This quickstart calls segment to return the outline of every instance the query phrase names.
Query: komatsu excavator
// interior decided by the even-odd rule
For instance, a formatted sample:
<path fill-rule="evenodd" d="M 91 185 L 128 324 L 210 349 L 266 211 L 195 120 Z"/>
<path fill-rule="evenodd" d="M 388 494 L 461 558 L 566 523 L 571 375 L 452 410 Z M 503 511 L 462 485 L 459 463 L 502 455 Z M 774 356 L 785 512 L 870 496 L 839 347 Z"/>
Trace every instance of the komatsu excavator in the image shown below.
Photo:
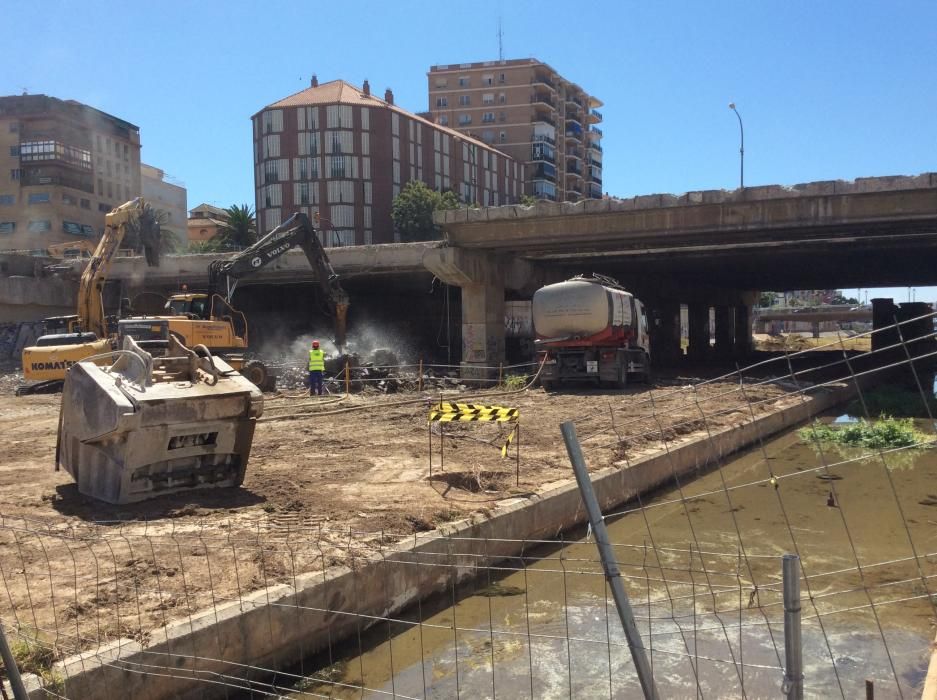
<path fill-rule="evenodd" d="M 263 389 L 271 388 L 275 381 L 270 368 L 261 360 L 248 355 L 248 325 L 244 314 L 232 307 L 230 301 L 239 280 L 253 274 L 297 246 L 303 250 L 316 276 L 334 318 L 336 346 L 341 350 L 345 344 L 347 315 L 349 299 L 341 285 L 309 217 L 302 213 L 296 213 L 251 246 L 229 258 L 214 260 L 209 267 L 209 293 L 181 293 L 171 296 L 166 305 L 167 315 L 128 319 L 119 322 L 119 334 L 141 340 L 165 339 L 171 335 L 187 346 L 203 345 L 213 353 L 221 355 L 227 363 Z M 220 288 L 224 295 L 216 293 Z"/>
<path fill-rule="evenodd" d="M 81 277 L 78 294 L 77 315 L 69 317 L 58 317 L 55 321 L 67 328 L 67 332 L 40 336 L 34 346 L 24 348 L 22 354 L 23 379 L 33 383 L 17 388 L 17 395 L 60 389 L 68 369 L 79 360 L 108 351 L 112 346 L 111 335 L 103 305 L 103 293 L 111 261 L 123 241 L 131 221 L 143 211 L 145 204 L 143 198 L 137 198 L 114 209 L 105 216 L 105 230 Z M 149 263 L 155 260 L 154 250 L 158 245 L 158 233 L 154 233 L 156 241 L 151 237 L 142 236 Z"/>

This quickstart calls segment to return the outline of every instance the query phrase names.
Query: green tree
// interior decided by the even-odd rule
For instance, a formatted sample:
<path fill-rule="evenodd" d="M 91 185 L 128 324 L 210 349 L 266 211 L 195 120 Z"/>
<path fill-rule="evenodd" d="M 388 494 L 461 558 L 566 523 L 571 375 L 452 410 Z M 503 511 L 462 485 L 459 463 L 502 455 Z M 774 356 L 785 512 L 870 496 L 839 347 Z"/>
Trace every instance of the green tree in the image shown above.
<path fill-rule="evenodd" d="M 533 195 L 523 194 L 519 200 L 519 204 L 523 206 L 534 206 L 538 201 Z"/>
<path fill-rule="evenodd" d="M 441 193 L 431 189 L 420 180 L 410 180 L 393 201 L 392 210 L 392 219 L 402 241 L 408 242 L 435 239 L 439 237 L 439 230 L 433 221 L 433 212 L 437 210 L 454 209 L 461 207 L 458 197 L 451 190 Z"/>
<path fill-rule="evenodd" d="M 216 238 L 207 240 L 191 242 L 188 247 L 187 252 L 194 254 L 203 253 L 209 253 L 220 252 L 226 249 L 226 248 L 222 242 Z"/>
<path fill-rule="evenodd" d="M 218 235 L 222 244 L 243 249 L 257 241 L 257 229 L 255 216 L 252 208 L 245 204 L 241 205 L 232 205 L 226 208 L 223 222 L 219 229 Z"/>
<path fill-rule="evenodd" d="M 761 292 L 759 296 L 759 300 L 758 307 L 769 307 L 773 306 L 776 302 L 777 295 L 773 292 Z"/>

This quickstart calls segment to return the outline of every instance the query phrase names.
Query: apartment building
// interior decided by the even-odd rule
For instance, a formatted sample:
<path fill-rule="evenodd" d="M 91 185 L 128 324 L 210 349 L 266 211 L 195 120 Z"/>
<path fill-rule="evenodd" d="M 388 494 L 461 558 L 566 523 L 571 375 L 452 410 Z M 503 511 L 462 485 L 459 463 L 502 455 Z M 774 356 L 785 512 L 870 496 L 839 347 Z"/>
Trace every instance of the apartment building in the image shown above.
<path fill-rule="evenodd" d="M 162 230 L 169 230 L 175 235 L 177 243 L 184 247 L 187 243 L 188 234 L 187 193 L 185 187 L 172 181 L 163 170 L 146 164 L 141 164 L 141 192 L 146 202 L 156 209 L 164 213 L 165 219 L 161 226 Z"/>
<path fill-rule="evenodd" d="M 602 121 L 601 101 L 561 75 L 550 66 L 536 59 L 509 60 L 432 66 L 428 74 L 429 110 L 435 123 L 455 129 L 495 147 L 526 166 L 525 193 L 539 198 L 563 201 L 602 197 L 602 130 L 596 125 Z"/>
<path fill-rule="evenodd" d="M 189 245 L 209 241 L 217 235 L 227 216 L 224 209 L 205 203 L 203 203 L 190 210 L 187 222 L 187 241 Z"/>
<path fill-rule="evenodd" d="M 419 180 L 439 191 L 452 190 L 465 202 L 492 206 L 516 202 L 523 193 L 524 169 L 514 159 L 492 146 L 395 106 L 392 91 L 387 89 L 383 100 L 371 94 L 368 80 L 359 88 L 339 79 L 320 85 L 314 76 L 310 87 L 267 106 L 252 117 L 256 202 L 259 232 L 267 232 L 298 211 L 320 215 L 325 246 L 395 242 L 391 211 L 393 200 L 409 180 Z"/>
<path fill-rule="evenodd" d="M 118 205 L 141 194 L 140 139 L 138 126 L 79 102 L 40 95 L 0 96 L 0 250 L 41 251 L 51 244 L 98 237 L 103 231 L 105 214 Z"/>

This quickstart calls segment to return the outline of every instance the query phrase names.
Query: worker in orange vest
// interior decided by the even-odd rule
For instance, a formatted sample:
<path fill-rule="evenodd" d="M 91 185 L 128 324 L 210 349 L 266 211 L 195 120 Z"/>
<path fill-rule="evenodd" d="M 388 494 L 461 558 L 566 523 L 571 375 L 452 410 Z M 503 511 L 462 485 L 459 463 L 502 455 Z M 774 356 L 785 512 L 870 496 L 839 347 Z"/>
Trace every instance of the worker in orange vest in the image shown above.
<path fill-rule="evenodd" d="M 322 395 L 323 391 L 323 373 L 325 368 L 324 363 L 324 352 L 320 349 L 318 340 L 313 340 L 312 344 L 312 348 L 309 352 L 309 358 L 308 365 L 310 396 L 315 395 Z"/>

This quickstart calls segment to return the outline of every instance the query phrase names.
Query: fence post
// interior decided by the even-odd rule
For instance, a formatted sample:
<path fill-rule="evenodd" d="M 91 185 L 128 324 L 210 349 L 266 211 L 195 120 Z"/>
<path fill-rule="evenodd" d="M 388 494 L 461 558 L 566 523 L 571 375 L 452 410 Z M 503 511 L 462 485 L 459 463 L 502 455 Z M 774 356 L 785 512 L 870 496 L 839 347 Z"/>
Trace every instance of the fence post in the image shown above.
<path fill-rule="evenodd" d="M 0 622 L 0 657 L 3 661 L 15 700 L 28 700 L 28 695 L 23 684 L 16 661 L 9 646 L 2 624 Z"/>
<path fill-rule="evenodd" d="M 344 371 L 345 386 L 346 392 L 346 396 L 350 396 L 350 369 L 349 360 L 346 359 Z"/>
<path fill-rule="evenodd" d="M 785 660 L 786 665 L 783 688 L 787 700 L 803 700 L 803 681 L 800 586 L 800 557 L 792 554 L 784 554 L 782 561 L 784 616 Z"/>
<path fill-rule="evenodd" d="M 419 365 L 418 391 L 421 392 L 423 391 L 423 358 L 420 356 Z"/>
<path fill-rule="evenodd" d="M 623 585 L 619 568 L 612 548 L 601 512 L 577 437 L 574 425 L 570 420 L 561 424 L 560 428 L 594 535 L 606 578 L 612 591 L 613 597 L 634 663 L 645 700 L 657 700 L 658 696 L 644 646 L 637 628 L 628 597 Z"/>

